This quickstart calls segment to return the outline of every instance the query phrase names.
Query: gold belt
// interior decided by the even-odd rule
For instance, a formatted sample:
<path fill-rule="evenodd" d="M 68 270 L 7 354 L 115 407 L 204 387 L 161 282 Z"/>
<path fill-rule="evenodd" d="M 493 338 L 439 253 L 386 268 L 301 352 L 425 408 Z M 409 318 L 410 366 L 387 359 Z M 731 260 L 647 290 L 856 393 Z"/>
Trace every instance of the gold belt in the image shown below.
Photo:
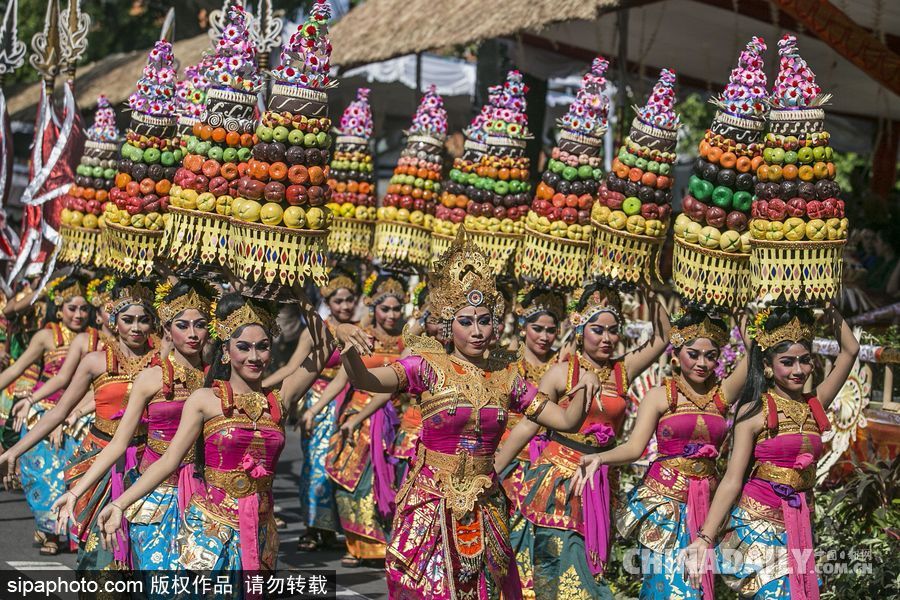
<path fill-rule="evenodd" d="M 151 437 L 148 437 L 147 445 L 152 451 L 161 456 L 166 452 L 170 444 L 170 441 L 163 440 Z M 194 446 L 192 445 L 186 455 L 181 462 L 183 464 L 188 464 L 194 461 Z"/>
<path fill-rule="evenodd" d="M 95 428 L 111 437 L 114 436 L 120 421 L 107 419 L 97 415 L 93 424 Z"/>
<path fill-rule="evenodd" d="M 494 484 L 494 456 L 475 457 L 463 450 L 459 450 L 456 454 L 446 454 L 430 450 L 420 444 L 417 458 L 432 470 L 440 492 L 456 519 L 460 519 L 472 512 L 479 495 Z"/>
<path fill-rule="evenodd" d="M 268 475 L 254 480 L 244 469 L 224 470 L 213 469 L 206 467 L 204 477 L 208 484 L 223 490 L 231 496 L 237 498 L 245 497 L 255 493 L 266 491 L 271 488 L 274 475 Z"/>
<path fill-rule="evenodd" d="M 753 476 L 764 480 L 779 484 L 788 485 L 796 491 L 804 491 L 814 488 L 816 473 L 814 463 L 803 469 L 796 469 L 788 467 L 782 467 L 766 462 L 758 462 Z"/>
<path fill-rule="evenodd" d="M 704 478 L 712 476 L 716 474 L 716 469 L 715 460 L 711 458 L 699 457 L 690 458 L 686 457 L 679 457 L 660 461 L 661 466 L 673 469 L 686 476 L 698 478 Z"/>

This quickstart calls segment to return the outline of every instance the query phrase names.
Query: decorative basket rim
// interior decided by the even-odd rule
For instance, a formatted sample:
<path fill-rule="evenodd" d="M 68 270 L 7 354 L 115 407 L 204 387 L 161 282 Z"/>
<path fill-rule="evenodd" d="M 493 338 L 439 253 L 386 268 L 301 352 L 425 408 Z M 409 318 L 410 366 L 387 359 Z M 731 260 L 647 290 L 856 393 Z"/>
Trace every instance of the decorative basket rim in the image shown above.
<path fill-rule="evenodd" d="M 689 242 L 676 236 L 673 236 L 675 243 L 685 249 L 709 256 L 726 258 L 734 261 L 743 262 L 749 261 L 751 253 L 734 253 L 721 250 L 709 249 Z"/>
<path fill-rule="evenodd" d="M 143 124 L 162 126 L 171 126 L 177 123 L 177 117 L 174 115 L 159 116 L 147 115 L 143 113 L 132 111 L 131 115 L 131 119 Z"/>
<path fill-rule="evenodd" d="M 601 137 L 588 136 L 583 134 L 574 132 L 564 129 L 562 129 L 558 136 L 558 140 L 567 140 L 595 147 L 600 147 L 603 145 L 604 139 Z M 603 128 L 604 134 L 607 128 Z"/>
<path fill-rule="evenodd" d="M 760 133 L 764 131 L 765 127 L 765 120 L 733 115 L 718 109 L 715 115 L 713 121 L 722 123 L 730 126 L 737 127 L 756 133 Z"/>
<path fill-rule="evenodd" d="M 485 231 L 481 231 L 467 230 L 467 234 L 474 236 L 483 237 L 498 237 L 511 239 L 518 238 L 522 238 L 525 236 L 521 233 L 511 233 L 496 231 L 498 232 Z"/>
<path fill-rule="evenodd" d="M 524 148 L 528 145 L 526 139 L 512 138 L 502 136 L 488 135 L 486 139 L 486 147 L 495 146 L 503 146 L 515 148 Z"/>
<path fill-rule="evenodd" d="M 137 236 L 154 237 L 162 237 L 165 232 L 163 229 L 157 230 L 151 230 L 143 228 L 136 228 L 115 223 L 106 223 L 107 228 L 113 231 L 119 231 L 123 233 L 126 233 Z"/>
<path fill-rule="evenodd" d="M 525 235 L 533 235 L 536 237 L 545 239 L 554 242 L 558 242 L 562 245 L 590 247 L 591 239 L 585 240 L 573 240 L 539 232 L 530 228 L 526 224 L 525 229 Z"/>
<path fill-rule="evenodd" d="M 327 103 L 328 99 L 327 93 L 323 91 L 304 87 L 283 82 L 273 82 L 271 95 L 282 94 L 290 97 Z"/>
<path fill-rule="evenodd" d="M 407 134 L 407 143 L 412 142 L 424 142 L 439 148 L 443 147 L 446 140 L 446 135 L 442 138 L 427 134 L 417 133 Z"/>
<path fill-rule="evenodd" d="M 258 97 L 258 93 L 249 92 L 227 88 L 223 88 L 215 86 L 211 86 L 207 91 L 207 98 L 212 97 L 217 97 L 228 100 L 229 99 L 236 99 L 247 104 L 251 103 L 255 104 Z M 242 96 L 247 98 L 241 98 Z"/>
<path fill-rule="evenodd" d="M 383 224 L 385 225 L 404 226 L 425 231 L 430 233 L 432 231 L 423 225 L 416 225 L 408 222 L 404 222 L 389 220 L 382 219 L 374 222 L 376 226 Z"/>
<path fill-rule="evenodd" d="M 99 227 L 95 228 L 87 228 L 74 226 L 65 224 L 61 224 L 60 230 L 63 231 L 68 230 L 94 234 L 93 233 L 99 234 L 102 232 Z"/>
<path fill-rule="evenodd" d="M 180 214 L 186 216 L 199 219 L 200 218 L 211 218 L 217 220 L 230 221 L 230 217 L 215 212 L 201 211 L 172 206 L 170 205 L 167 210 L 170 213 Z"/>
<path fill-rule="evenodd" d="M 677 129 L 671 130 L 662 128 L 645 122 L 635 115 L 632 121 L 631 127 L 647 135 L 649 135 L 668 141 L 673 141 L 677 140 Z"/>
<path fill-rule="evenodd" d="M 92 148 L 102 150 L 114 151 L 118 152 L 122 140 L 110 142 L 111 141 L 105 141 L 85 140 L 85 148 Z"/>
<path fill-rule="evenodd" d="M 357 223 L 363 225 L 373 225 L 377 222 L 373 220 L 362 220 L 351 217 L 347 217 L 333 216 L 333 222 L 350 222 Z"/>
<path fill-rule="evenodd" d="M 656 237 L 643 235 L 633 234 L 624 230 L 619 230 L 615 229 L 591 219 L 592 225 L 597 229 L 610 234 L 633 239 L 639 241 L 644 241 L 649 243 L 653 243 L 657 245 L 662 245 L 667 237 L 666 235 Z"/>
<path fill-rule="evenodd" d="M 835 248 L 846 244 L 847 238 L 838 240 L 820 240 L 788 241 L 760 240 L 750 239 L 751 247 L 755 246 L 769 248 L 798 249 L 802 249 Z"/>
<path fill-rule="evenodd" d="M 769 120 L 786 122 L 789 121 L 814 120 L 823 120 L 825 117 L 825 112 L 823 108 L 817 107 L 808 107 L 799 109 L 783 108 L 773 108 L 768 114 Z"/>
<path fill-rule="evenodd" d="M 329 229 L 314 230 L 282 227 L 242 221 L 232 217 L 229 218 L 232 227 L 236 229 L 243 228 L 265 231 L 270 231 L 278 233 L 284 233 L 292 235 L 296 237 L 325 237 L 329 234 Z"/>
<path fill-rule="evenodd" d="M 350 135 L 337 135 L 335 138 L 335 144 L 352 144 L 362 146 L 368 146 L 370 139 L 362 137 Z"/>
<path fill-rule="evenodd" d="M 482 151 L 486 151 L 488 147 L 486 143 L 470 139 L 466 139 L 463 145 L 465 149 L 477 150 Z"/>

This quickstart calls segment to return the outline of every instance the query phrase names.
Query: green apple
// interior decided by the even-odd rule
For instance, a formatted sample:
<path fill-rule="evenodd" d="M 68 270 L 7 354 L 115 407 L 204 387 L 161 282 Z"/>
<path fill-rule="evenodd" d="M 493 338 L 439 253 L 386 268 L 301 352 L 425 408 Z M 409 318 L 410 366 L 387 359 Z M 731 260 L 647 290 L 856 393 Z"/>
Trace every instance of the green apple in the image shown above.
<path fill-rule="evenodd" d="M 175 163 L 175 156 L 173 152 L 169 151 L 163 151 L 161 155 L 160 161 L 163 166 L 173 166 Z"/>
<path fill-rule="evenodd" d="M 639 198 L 632 196 L 626 198 L 623 202 L 621 210 L 627 215 L 632 216 L 640 213 L 641 207 L 641 202 Z"/>
<path fill-rule="evenodd" d="M 273 140 L 280 142 L 284 142 L 288 139 L 289 131 L 287 127 L 283 126 L 276 126 L 273 131 Z"/>
<path fill-rule="evenodd" d="M 218 146 L 211 146 L 209 149 L 207 154 L 208 158 L 218 161 L 222 160 L 224 152 L 222 148 Z"/>
<path fill-rule="evenodd" d="M 251 158 L 252 154 L 252 150 L 246 147 L 242 147 L 237 150 L 237 157 L 239 162 L 247 162 Z"/>
<path fill-rule="evenodd" d="M 303 140 L 304 136 L 304 132 L 299 129 L 292 129 L 288 135 L 288 143 L 295 146 L 302 145 Z"/>
<path fill-rule="evenodd" d="M 238 149 L 231 147 L 223 149 L 222 160 L 226 162 L 232 162 L 230 163 L 236 162 L 238 155 Z"/>
<path fill-rule="evenodd" d="M 267 142 L 271 142 L 273 139 L 273 131 L 270 127 L 263 125 L 259 125 L 257 128 L 256 133 L 260 141 Z"/>

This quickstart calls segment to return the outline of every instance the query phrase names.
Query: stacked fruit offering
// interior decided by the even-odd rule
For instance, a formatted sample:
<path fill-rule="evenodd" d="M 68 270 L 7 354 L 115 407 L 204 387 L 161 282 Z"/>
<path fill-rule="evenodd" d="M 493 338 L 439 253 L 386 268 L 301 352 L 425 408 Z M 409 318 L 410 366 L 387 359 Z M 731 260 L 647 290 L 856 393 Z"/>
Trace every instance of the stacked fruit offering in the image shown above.
<path fill-rule="evenodd" d="M 847 237 L 849 224 L 844 215 L 844 202 L 839 198 L 840 188 L 834 180 L 835 168 L 829 134 L 824 128 L 824 111 L 821 107 L 831 96 L 821 93 L 814 74 L 797 50 L 795 36 L 786 35 L 779 41 L 780 67 L 770 100 L 769 127 L 762 156 L 764 161 L 757 169 L 756 199 L 753 203 L 750 227 L 752 255 L 751 268 L 754 285 L 760 295 L 786 295 L 790 301 L 804 296 L 806 300 L 824 300 L 832 298 L 839 290 L 842 246 Z"/>
<path fill-rule="evenodd" d="M 484 190 L 477 186 L 478 180 L 476 169 L 486 150 L 487 131 L 485 127 L 494 103 L 502 90 L 502 85 L 488 87 L 489 101 L 472 120 L 469 126 L 464 129 L 465 142 L 463 155 L 455 158 L 436 208 L 432 230 L 437 239 L 433 244 L 432 254 L 436 257 L 440 256 L 447 248 L 470 209 L 474 212 L 481 212 L 476 206 L 482 199 Z M 501 225 L 501 230 L 511 234 L 513 229 L 511 220 Z M 499 216 L 492 213 L 493 218 Z"/>
<path fill-rule="evenodd" d="M 409 130 L 406 146 L 402 151 L 381 206 L 377 209 L 374 254 L 385 263 L 401 267 L 427 267 L 430 258 L 431 248 L 430 230 L 432 226 L 438 197 L 441 190 L 441 172 L 443 164 L 443 147 L 447 134 L 447 114 L 442 100 L 433 84 L 422 97 Z"/>
<path fill-rule="evenodd" d="M 729 82 L 721 96 L 712 101 L 720 108 L 699 147 L 699 152 L 683 202 L 683 212 L 675 219 L 674 230 L 676 238 L 673 272 L 677 291 L 687 299 L 701 304 L 733 307 L 746 305 L 749 289 L 749 254 L 750 248 L 749 215 L 756 181 L 755 170 L 763 162 L 761 138 L 764 132 L 767 94 L 762 54 L 766 49 L 765 41 L 754 36 L 741 53 L 738 66 L 732 70 Z"/>
<path fill-rule="evenodd" d="M 368 98 L 370 92 L 369 88 L 360 88 L 355 99 L 343 113 L 333 155 L 328 185 L 332 192 L 329 208 L 335 216 L 328 238 L 328 246 L 330 253 L 338 255 L 365 256 L 369 254 L 374 229 L 373 224 L 376 214 L 376 203 L 373 160 L 369 146 L 374 127 L 372 113 Z"/>
<path fill-rule="evenodd" d="M 642 279 L 648 283 L 656 263 L 659 247 L 665 237 L 671 211 L 673 177 L 672 170 L 676 157 L 675 150 L 679 120 L 674 110 L 675 98 L 674 86 L 676 79 L 674 71 L 663 68 L 645 106 L 638 109 L 629 133 L 612 164 L 612 170 L 600 188 L 599 197 L 592 210 L 596 252 L 591 271 L 604 278 L 634 282 Z"/>
<path fill-rule="evenodd" d="M 181 150 L 174 136 L 174 93 L 175 75 L 171 43 L 160 40 L 149 53 L 142 77 L 137 84 L 137 89 L 129 98 L 129 106 L 132 110 L 131 123 L 121 150 L 121 158 L 118 162 L 114 186 L 110 191 L 104 214 L 105 223 L 160 232 L 163 226 L 163 215 L 168 204 L 171 185 L 181 157 Z"/>
<path fill-rule="evenodd" d="M 186 138 L 192 135 L 194 124 L 198 122 L 205 108 L 206 94 L 210 84 L 207 74 L 215 55 L 205 55 L 197 65 L 191 65 L 185 68 L 184 78 L 176 83 L 175 96 L 176 109 L 178 116 L 178 134 L 183 137 L 182 144 L 186 143 Z"/>
<path fill-rule="evenodd" d="M 334 85 L 329 76 L 331 47 L 327 29 L 332 10 L 325 0 L 316 0 L 306 18 L 282 49 L 280 64 L 270 72 L 274 80 L 267 108 L 260 119 L 251 158 L 238 166 L 237 195 L 232 205 L 232 251 L 240 278 L 276 286 L 298 282 L 311 274 L 319 285 L 327 281 L 322 252 L 332 214 L 327 207 L 332 191 L 328 185 L 332 124 L 328 114 L 328 98 L 325 90 Z"/>

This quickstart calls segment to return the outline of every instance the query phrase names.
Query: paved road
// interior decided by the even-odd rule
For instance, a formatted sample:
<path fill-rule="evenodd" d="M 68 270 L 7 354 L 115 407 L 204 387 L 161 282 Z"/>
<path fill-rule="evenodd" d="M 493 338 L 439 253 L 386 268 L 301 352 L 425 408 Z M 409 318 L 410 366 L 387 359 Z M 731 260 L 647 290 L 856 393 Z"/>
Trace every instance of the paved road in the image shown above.
<path fill-rule="evenodd" d="M 287 444 L 281 460 L 274 485 L 274 495 L 279 516 L 287 522 L 287 527 L 279 531 L 280 537 L 279 572 L 300 568 L 311 569 L 328 569 L 337 571 L 338 599 L 385 600 L 388 596 L 382 568 L 343 569 L 340 565 L 340 558 L 343 554 L 341 550 L 322 551 L 311 553 L 297 552 L 296 545 L 303 528 L 300 524 L 299 503 L 297 491 L 300 468 L 300 455 L 299 434 L 289 430 Z M 33 521 L 21 492 L 5 492 L 0 486 L 0 569 L 12 568 L 24 571 L 70 569 L 75 565 L 75 554 L 63 553 L 55 557 L 44 557 L 39 554 L 37 544 L 33 543 Z"/>

